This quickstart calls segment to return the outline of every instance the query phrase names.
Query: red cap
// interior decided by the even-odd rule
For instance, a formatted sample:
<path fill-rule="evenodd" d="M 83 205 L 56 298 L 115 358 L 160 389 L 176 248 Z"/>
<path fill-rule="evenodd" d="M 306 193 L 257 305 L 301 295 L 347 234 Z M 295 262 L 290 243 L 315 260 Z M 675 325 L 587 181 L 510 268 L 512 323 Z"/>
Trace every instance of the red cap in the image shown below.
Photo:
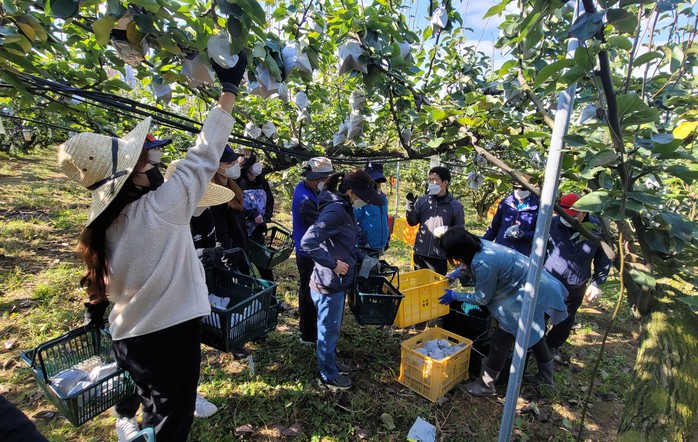
<path fill-rule="evenodd" d="M 560 206 L 570 215 L 574 217 L 578 215 L 579 211 L 570 208 L 581 198 L 579 196 L 573 193 L 563 195 L 560 201 Z"/>

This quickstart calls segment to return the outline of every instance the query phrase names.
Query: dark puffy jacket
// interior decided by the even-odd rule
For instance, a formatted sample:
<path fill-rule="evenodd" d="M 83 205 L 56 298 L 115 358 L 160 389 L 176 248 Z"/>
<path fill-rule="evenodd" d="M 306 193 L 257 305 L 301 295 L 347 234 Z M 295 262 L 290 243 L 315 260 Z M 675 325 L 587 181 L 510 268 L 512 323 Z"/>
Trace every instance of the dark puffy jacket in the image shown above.
<path fill-rule="evenodd" d="M 597 244 L 577 234 L 575 230 L 562 224 L 558 215 L 551 220 L 550 234 L 546 253 L 545 270 L 562 282 L 567 287 L 575 287 L 588 284 L 589 278 L 598 287 L 606 281 L 612 262 Z M 589 221 L 599 226 L 593 232 L 600 235 L 603 230 L 598 220 L 587 215 L 585 221 Z M 592 261 L 594 270 L 592 279 Z"/>
<path fill-rule="evenodd" d="M 482 238 L 513 249 L 529 257 L 532 246 L 532 240 L 534 235 L 538 213 L 539 203 L 538 197 L 532 194 L 528 198 L 527 206 L 518 211 L 513 193 L 500 202 L 491 223 Z M 517 239 L 507 238 L 503 237 L 507 229 L 518 223 L 520 228 L 524 233 L 524 237 Z"/>
<path fill-rule="evenodd" d="M 366 204 L 361 209 L 354 209 L 354 214 L 360 230 L 363 234 L 366 246 L 372 249 L 380 250 L 385 249 L 389 239 L 388 212 L 387 196 L 383 193 L 379 192 L 381 197 L 386 204 L 382 206 L 378 206 Z"/>
<path fill-rule="evenodd" d="M 305 181 L 301 181 L 296 187 L 293 194 L 292 205 L 292 220 L 293 226 L 292 233 L 295 245 L 296 254 L 303 256 L 309 256 L 301 250 L 300 244 L 302 238 L 310 226 L 317 221 L 319 215 L 318 200 L 318 195 L 310 188 L 306 185 Z"/>
<path fill-rule="evenodd" d="M 421 197 L 413 204 L 408 202 L 406 217 L 408 223 L 411 227 L 420 224 L 413 249 L 415 254 L 432 258 L 446 259 L 445 252 L 441 249 L 438 239 L 434 237 L 434 229 L 445 226 L 449 228 L 459 226 L 464 227 L 464 210 L 462 204 L 449 193 L 441 197 L 426 195 Z"/>
<path fill-rule="evenodd" d="M 363 259 L 364 255 L 354 247 L 358 233 L 352 207 L 347 196 L 324 190 L 320 193 L 319 200 L 320 214 L 317 220 L 307 231 L 301 241 L 301 249 L 316 262 L 311 277 L 310 287 L 317 292 L 326 294 L 346 291 L 351 286 L 357 266 Z M 334 273 L 337 259 L 346 262 L 349 267 L 347 274 L 341 277 Z"/>

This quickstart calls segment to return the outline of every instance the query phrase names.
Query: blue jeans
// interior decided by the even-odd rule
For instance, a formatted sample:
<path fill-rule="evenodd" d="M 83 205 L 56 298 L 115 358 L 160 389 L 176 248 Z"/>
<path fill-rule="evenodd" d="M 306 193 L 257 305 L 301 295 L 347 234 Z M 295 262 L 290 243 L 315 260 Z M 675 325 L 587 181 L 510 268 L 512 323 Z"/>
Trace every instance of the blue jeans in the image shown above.
<path fill-rule="evenodd" d="M 329 294 L 321 294 L 311 289 L 311 296 L 317 309 L 317 358 L 321 377 L 326 381 L 333 381 L 339 376 L 337 365 L 336 348 L 338 343 L 344 308 L 345 292 L 340 292 Z"/>

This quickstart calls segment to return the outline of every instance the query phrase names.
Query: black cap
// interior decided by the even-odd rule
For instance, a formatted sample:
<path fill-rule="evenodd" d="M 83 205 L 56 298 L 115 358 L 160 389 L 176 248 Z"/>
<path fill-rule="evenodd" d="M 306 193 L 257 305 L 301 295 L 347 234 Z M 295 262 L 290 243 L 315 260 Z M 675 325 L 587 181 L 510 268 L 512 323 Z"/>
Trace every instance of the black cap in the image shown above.
<path fill-rule="evenodd" d="M 381 206 L 385 205 L 385 201 L 381 198 L 376 189 L 375 183 L 369 174 L 364 171 L 355 171 L 346 173 L 343 178 L 343 184 L 350 188 L 357 196 L 368 204 L 377 206 Z"/>
<path fill-rule="evenodd" d="M 379 163 L 368 162 L 366 166 L 365 170 L 373 180 L 378 183 L 382 183 L 387 181 L 387 180 L 383 172 L 383 164 Z"/>
<path fill-rule="evenodd" d="M 220 162 L 224 163 L 237 161 L 236 160 L 241 156 L 241 154 L 234 152 L 230 146 L 226 145 L 223 153 L 221 157 Z"/>

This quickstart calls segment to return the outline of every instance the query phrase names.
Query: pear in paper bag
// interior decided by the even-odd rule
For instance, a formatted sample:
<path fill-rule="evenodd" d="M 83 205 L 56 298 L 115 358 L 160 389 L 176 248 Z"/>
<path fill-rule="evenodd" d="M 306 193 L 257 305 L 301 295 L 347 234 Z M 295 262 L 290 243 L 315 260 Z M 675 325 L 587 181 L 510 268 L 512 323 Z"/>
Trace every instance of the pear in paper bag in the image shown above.
<path fill-rule="evenodd" d="M 285 76 L 288 77 L 293 69 L 297 69 L 301 72 L 309 74 L 312 74 L 312 67 L 307 55 L 301 52 L 299 43 L 295 42 L 285 46 L 282 50 L 282 57 L 285 68 Z"/>
<path fill-rule="evenodd" d="M 340 64 L 339 73 L 340 75 L 350 71 L 351 70 L 356 70 L 366 74 L 368 73 L 366 64 L 359 61 L 359 57 L 364 53 L 358 42 L 355 40 L 350 39 L 339 48 L 339 66 Z"/>
<path fill-rule="evenodd" d="M 269 121 L 269 122 L 264 123 L 261 129 L 262 133 L 269 139 L 273 138 L 277 134 L 277 130 L 273 122 Z"/>
<path fill-rule="evenodd" d="M 248 122 L 245 127 L 244 134 L 246 136 L 254 139 L 258 139 L 261 134 L 261 129 L 252 122 Z"/>
<path fill-rule="evenodd" d="M 365 94 L 361 91 L 352 91 L 349 100 L 350 107 L 354 110 L 358 110 L 363 109 L 365 104 L 366 100 Z"/>
<path fill-rule="evenodd" d="M 448 14 L 445 8 L 442 6 L 437 9 L 434 13 L 431 20 L 431 26 L 434 33 L 443 29 L 447 26 L 448 20 Z"/>
<path fill-rule="evenodd" d="M 300 91 L 296 94 L 295 99 L 295 103 L 299 109 L 306 109 L 308 105 L 308 97 L 306 93 L 302 91 Z"/>
<path fill-rule="evenodd" d="M 229 37 L 228 33 L 224 31 L 209 38 L 207 45 L 208 54 L 210 58 L 220 66 L 226 69 L 233 68 L 237 63 L 239 59 L 238 54 L 232 54 L 230 51 L 231 47 L 229 41 Z"/>
<path fill-rule="evenodd" d="M 187 77 L 187 81 L 190 87 L 195 88 L 203 84 L 211 84 L 215 82 L 215 73 L 203 60 L 200 54 L 198 54 L 192 59 L 185 59 L 182 64 L 182 68 L 181 73 Z"/>

